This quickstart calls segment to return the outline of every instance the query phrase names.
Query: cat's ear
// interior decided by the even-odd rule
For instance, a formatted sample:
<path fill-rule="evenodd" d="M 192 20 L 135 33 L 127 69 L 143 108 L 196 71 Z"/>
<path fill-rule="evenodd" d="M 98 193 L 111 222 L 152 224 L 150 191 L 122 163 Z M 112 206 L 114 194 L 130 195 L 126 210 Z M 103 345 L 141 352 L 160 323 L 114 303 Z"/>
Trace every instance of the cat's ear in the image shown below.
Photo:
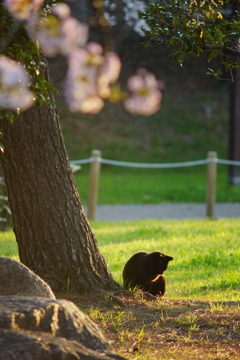
<path fill-rule="evenodd" d="M 174 260 L 173 259 L 173 257 L 169 256 L 166 255 L 166 258 L 167 262 Z"/>

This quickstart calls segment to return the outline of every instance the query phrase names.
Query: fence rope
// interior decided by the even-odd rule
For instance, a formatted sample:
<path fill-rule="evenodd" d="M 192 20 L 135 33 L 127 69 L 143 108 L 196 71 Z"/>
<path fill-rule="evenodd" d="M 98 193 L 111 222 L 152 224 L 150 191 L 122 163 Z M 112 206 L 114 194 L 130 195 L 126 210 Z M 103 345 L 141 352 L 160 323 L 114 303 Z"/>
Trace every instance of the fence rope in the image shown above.
<path fill-rule="evenodd" d="M 91 158 L 80 160 L 76 160 L 70 161 L 70 165 L 77 165 L 91 163 L 94 161 L 97 161 L 101 163 L 110 165 L 126 167 L 143 168 L 171 168 L 186 167 L 202 165 L 207 164 L 214 162 L 221 164 L 229 165 L 240 166 L 240 161 L 234 161 L 221 159 L 215 158 L 217 159 L 207 159 L 192 161 L 183 162 L 171 163 L 138 163 L 130 162 L 118 161 L 100 158 L 96 158 L 90 157 Z"/>
<path fill-rule="evenodd" d="M 75 165 L 85 164 L 93 162 L 93 158 L 87 158 L 89 159 L 75 160 L 69 162 L 70 164 Z"/>
<path fill-rule="evenodd" d="M 217 159 L 217 163 L 222 164 L 229 165 L 240 166 L 240 161 L 225 160 L 223 159 Z"/>
<path fill-rule="evenodd" d="M 142 163 L 138 163 L 128 162 L 109 160 L 105 159 L 101 159 L 100 162 L 104 164 L 106 164 L 118 166 L 132 167 L 143 168 L 170 168 L 183 167 L 201 165 L 206 164 L 210 161 L 208 159 L 206 160 L 201 160 L 185 162 L 157 164 L 158 163 L 148 163 L 150 164 Z"/>

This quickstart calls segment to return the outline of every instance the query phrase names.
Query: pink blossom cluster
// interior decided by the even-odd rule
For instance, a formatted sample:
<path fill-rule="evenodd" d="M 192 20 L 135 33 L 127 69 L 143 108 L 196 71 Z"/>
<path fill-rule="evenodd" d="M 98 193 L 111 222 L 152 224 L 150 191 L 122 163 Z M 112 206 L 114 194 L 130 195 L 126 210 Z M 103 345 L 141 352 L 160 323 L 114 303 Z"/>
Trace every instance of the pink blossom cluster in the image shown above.
<path fill-rule="evenodd" d="M 44 0 L 4 0 L 4 4 L 13 18 L 17 20 L 22 21 L 27 20 L 34 12 L 39 10 L 43 4 Z"/>
<path fill-rule="evenodd" d="M 102 46 L 94 42 L 88 42 L 88 27 L 71 16 L 69 7 L 65 3 L 60 3 L 52 6 L 51 13 L 43 18 L 40 18 L 40 9 L 44 0 L 4 0 L 5 6 L 14 18 L 21 21 L 26 20 L 30 36 L 35 39 L 48 57 L 52 57 L 61 54 L 67 57 L 68 65 L 68 69 L 65 81 L 64 93 L 69 107 L 71 111 L 96 114 L 103 108 L 105 99 L 111 99 L 113 85 L 117 80 L 119 76 L 121 68 L 121 63 L 118 55 L 113 52 L 108 52 L 104 54 Z M 144 115 L 150 115 L 156 112 L 160 108 L 161 100 L 161 90 L 155 77 L 145 69 L 140 69 L 137 74 L 129 78 L 127 85 L 131 93 L 127 99 L 124 99 L 124 105 L 127 110 L 132 113 L 138 113 Z"/>
<path fill-rule="evenodd" d="M 60 3 L 52 7 L 51 14 L 46 17 L 42 19 L 37 28 L 35 34 L 36 39 L 45 53 L 49 57 L 53 57 L 57 55 L 57 54 L 68 55 L 80 47 L 84 46 L 86 44 L 88 37 L 88 29 L 87 25 L 81 23 L 70 15 L 70 8 L 66 4 Z"/>
<path fill-rule="evenodd" d="M 111 94 L 111 86 L 117 79 L 121 68 L 121 64 L 118 55 L 112 52 L 108 52 L 104 57 L 102 47 L 97 43 L 93 42 L 89 42 L 84 49 L 78 49 L 69 56 L 68 61 L 68 70 L 65 85 L 65 95 L 71 111 L 76 112 L 90 113 L 94 114 L 99 112 L 104 106 L 104 99 L 109 98 Z"/>
<path fill-rule="evenodd" d="M 148 116 L 158 111 L 160 107 L 161 103 L 162 95 L 161 91 L 164 84 L 158 82 L 153 74 L 148 72 L 145 68 L 141 68 L 137 70 L 137 74 L 130 77 L 127 82 L 127 86 L 133 95 L 127 99 L 124 103 L 126 110 L 130 112 L 135 114 L 139 113 L 142 115 Z"/>
<path fill-rule="evenodd" d="M 22 65 L 18 63 L 13 61 L 5 56 L 0 56 L 0 106 L 4 108 L 21 111 L 25 110 L 32 106 L 35 101 L 34 95 L 29 89 L 30 79 L 27 73 Z"/>

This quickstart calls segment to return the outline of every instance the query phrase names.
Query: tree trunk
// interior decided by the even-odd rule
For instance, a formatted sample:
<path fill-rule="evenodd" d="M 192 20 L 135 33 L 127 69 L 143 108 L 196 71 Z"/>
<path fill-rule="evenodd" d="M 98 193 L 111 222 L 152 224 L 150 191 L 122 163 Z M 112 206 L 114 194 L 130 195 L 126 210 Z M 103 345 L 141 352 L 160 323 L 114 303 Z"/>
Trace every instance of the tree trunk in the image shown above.
<path fill-rule="evenodd" d="M 114 281 L 105 261 L 99 251 L 96 241 L 84 212 L 70 168 L 56 110 L 49 107 L 39 107 L 35 106 L 23 113 L 13 123 L 9 123 L 7 119 L 0 119 L 0 127 L 2 131 L 2 142 L 3 148 L 0 156 L 14 222 L 14 230 L 19 250 L 20 260 L 48 283 L 54 291 L 68 291 L 77 292 L 110 290 L 119 289 L 119 285 Z"/>

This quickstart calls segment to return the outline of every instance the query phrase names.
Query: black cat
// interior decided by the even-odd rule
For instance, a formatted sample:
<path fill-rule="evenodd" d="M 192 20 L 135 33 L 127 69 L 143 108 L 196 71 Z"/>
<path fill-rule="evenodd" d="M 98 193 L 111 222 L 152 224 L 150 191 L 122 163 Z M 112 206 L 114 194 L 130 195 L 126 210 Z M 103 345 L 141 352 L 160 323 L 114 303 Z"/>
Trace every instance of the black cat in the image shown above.
<path fill-rule="evenodd" d="M 167 269 L 169 261 L 173 260 L 173 257 L 167 256 L 160 252 L 155 252 L 149 253 L 142 251 L 136 253 L 129 259 L 125 265 L 123 272 L 124 287 L 128 289 L 132 289 L 139 288 L 153 295 L 163 296 L 165 292 L 166 284 L 165 278 L 162 273 Z"/>

